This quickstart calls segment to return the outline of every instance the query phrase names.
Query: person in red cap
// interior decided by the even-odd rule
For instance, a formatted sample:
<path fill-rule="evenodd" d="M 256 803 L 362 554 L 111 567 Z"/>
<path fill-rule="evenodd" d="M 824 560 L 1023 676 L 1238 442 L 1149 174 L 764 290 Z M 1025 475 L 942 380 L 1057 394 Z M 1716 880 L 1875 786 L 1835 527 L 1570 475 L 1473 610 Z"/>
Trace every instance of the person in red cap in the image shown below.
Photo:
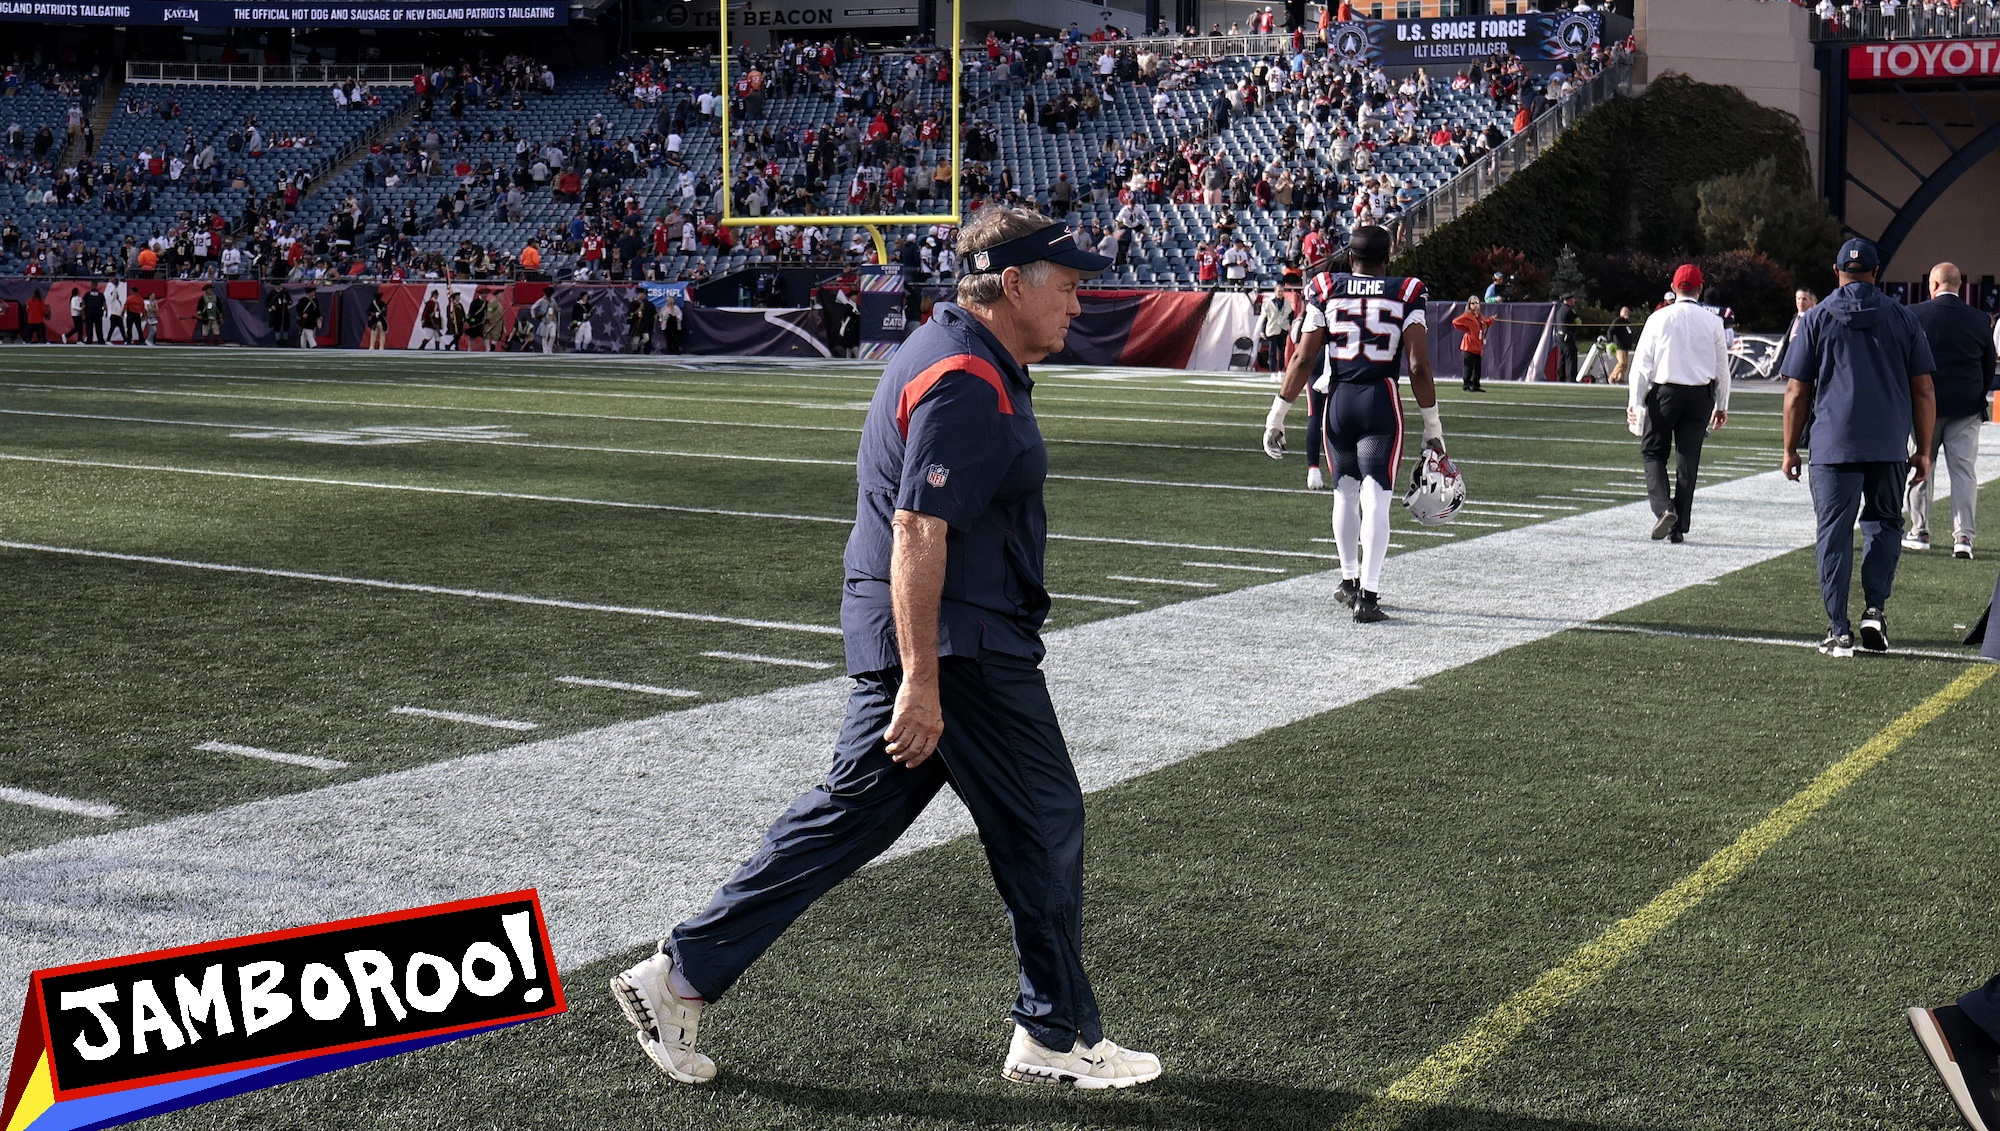
<path fill-rule="evenodd" d="M 1638 341 L 1631 371 L 1627 415 L 1628 425 L 1637 428 L 1643 423 L 1642 450 L 1649 497 L 1656 519 L 1650 537 L 1680 543 L 1688 532 L 1703 443 L 1708 432 L 1725 426 L 1730 388 L 1727 351 L 1729 338 L 1721 317 L 1698 301 L 1705 281 L 1698 267 L 1687 263 L 1678 268 L 1671 283 L 1675 302 L 1647 319 Z M 1676 449 L 1675 483 L 1669 492 L 1666 460 Z"/>

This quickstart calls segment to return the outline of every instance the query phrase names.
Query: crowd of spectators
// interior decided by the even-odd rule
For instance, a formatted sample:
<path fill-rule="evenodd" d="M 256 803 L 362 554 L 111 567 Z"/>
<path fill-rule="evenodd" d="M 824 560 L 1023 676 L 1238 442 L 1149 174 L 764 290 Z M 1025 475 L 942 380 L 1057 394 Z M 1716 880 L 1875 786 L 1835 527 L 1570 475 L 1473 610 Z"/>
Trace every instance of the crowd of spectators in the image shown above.
<path fill-rule="evenodd" d="M 63 219 L 8 218 L 0 234 L 0 268 L 54 275 L 134 272 L 181 277 L 567 278 L 612 281 L 666 278 L 702 278 L 713 252 L 749 251 L 785 263 L 849 263 L 873 257 L 868 234 L 836 223 L 840 215 L 944 212 L 951 197 L 949 53 L 921 40 L 896 53 L 865 54 L 855 41 L 786 40 L 734 59 L 731 90 L 718 89 L 707 48 L 627 59 L 604 93 L 613 105 L 650 112 L 645 128 L 617 129 L 605 112 L 575 119 L 554 135 L 471 109 L 520 111 L 557 90 L 553 69 L 522 54 L 432 69 L 414 77 L 415 119 L 360 158 L 360 180 L 318 221 L 306 222 L 299 202 L 310 186 L 302 160 L 230 218 L 219 208 L 180 208 L 147 238 L 94 249 Z M 1277 214 L 1277 253 L 1292 268 L 1354 224 L 1390 222 L 1415 200 L 1419 189 L 1382 167 L 1397 147 L 1429 147 L 1460 168 L 1479 160 L 1540 111 L 1630 49 L 1620 44 L 1538 78 L 1512 56 L 1486 58 L 1446 79 L 1421 71 L 1399 76 L 1344 61 L 1304 33 L 1217 84 L 1215 62 L 1190 42 L 1075 29 L 1056 37 L 989 37 L 965 56 L 988 99 L 967 98 L 961 195 L 968 212 L 994 200 L 1037 203 L 1065 215 L 1084 202 L 1114 201 L 1114 220 L 1080 225 L 1078 239 L 1124 264 L 1148 242 L 1169 238 L 1145 206 L 1173 203 L 1212 205 L 1213 226 L 1194 256 L 1200 282 L 1247 285 L 1266 270 L 1237 227 L 1251 212 Z M 319 144 L 314 134 L 270 129 L 251 116 L 217 145 L 156 141 L 125 155 L 98 154 L 55 169 L 60 139 L 8 135 L 7 178 L 35 178 L 44 203 L 92 202 L 109 211 L 148 213 L 166 184 L 202 192 L 251 187 L 241 158 Z M 1105 138 L 1079 183 L 1023 184 L 1002 157 L 997 119 L 1003 113 L 1051 134 L 1074 133 L 1121 101 L 1174 127 Z M 520 223 L 529 202 L 558 201 L 570 217 L 507 242 L 437 238 L 485 219 Z M 948 229 L 915 234 L 893 249 L 927 279 L 954 272 Z M 712 153 L 725 97 L 731 109 L 733 178 L 727 187 L 685 157 L 700 139 Z M 1271 152 L 1232 155 L 1222 139 L 1234 123 L 1260 114 L 1283 122 Z M 1479 94 L 1500 121 L 1440 121 L 1427 111 L 1445 89 Z M 131 96 L 119 111 L 173 123 L 182 111 L 174 96 Z M 336 107 L 378 106 L 381 97 L 364 83 L 345 79 L 328 92 Z M 722 191 L 738 215 L 788 221 L 753 228 L 717 224 Z M 34 81 L 71 83 L 81 103 L 95 78 L 44 71 Z"/>

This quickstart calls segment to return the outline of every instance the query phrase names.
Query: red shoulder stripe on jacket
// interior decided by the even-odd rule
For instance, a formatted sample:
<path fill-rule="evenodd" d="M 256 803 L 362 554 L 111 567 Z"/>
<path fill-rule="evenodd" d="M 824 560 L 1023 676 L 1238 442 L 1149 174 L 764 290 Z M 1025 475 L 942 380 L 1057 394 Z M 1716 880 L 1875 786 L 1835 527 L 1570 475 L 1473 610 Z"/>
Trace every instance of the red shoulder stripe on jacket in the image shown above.
<path fill-rule="evenodd" d="M 947 357 L 926 368 L 906 384 L 899 397 L 897 419 L 899 432 L 907 439 L 910 419 L 919 403 L 939 381 L 952 372 L 965 372 L 980 378 L 993 387 L 997 395 L 999 412 L 1004 415 L 1013 415 L 1011 401 L 1000 373 L 992 363 L 974 354 L 960 354 Z"/>
<path fill-rule="evenodd" d="M 1423 285 L 1421 279 L 1410 277 L 1405 280 L 1402 297 L 1402 301 L 1406 303 L 1412 300 L 1417 292 Z"/>

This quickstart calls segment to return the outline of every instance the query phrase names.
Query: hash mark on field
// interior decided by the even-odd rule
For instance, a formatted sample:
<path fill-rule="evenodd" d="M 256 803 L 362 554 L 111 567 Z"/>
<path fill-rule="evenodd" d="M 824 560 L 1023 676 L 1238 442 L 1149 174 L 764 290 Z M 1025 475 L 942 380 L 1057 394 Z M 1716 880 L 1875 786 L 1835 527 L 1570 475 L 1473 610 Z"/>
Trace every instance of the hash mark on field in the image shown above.
<path fill-rule="evenodd" d="M 1580 493 L 1611 496 L 1616 497 L 1643 498 L 1648 497 L 1645 491 L 1626 489 L 1613 489 L 1580 487 L 1575 489 Z"/>
<path fill-rule="evenodd" d="M 556 682 L 577 686 L 617 690 L 651 695 L 686 698 L 700 697 L 701 692 L 620 681 L 569 676 L 556 677 Z"/>
<path fill-rule="evenodd" d="M 197 751 L 228 754 L 328 771 L 335 771 L 348 768 L 349 762 L 277 751 L 247 745 L 218 741 L 207 741 L 193 748 Z"/>
<path fill-rule="evenodd" d="M 1410 535 L 1440 538 L 1456 538 L 1455 534 L 1450 532 L 1410 529 L 1403 529 L 1395 532 L 1401 535 Z M 1332 539 L 1314 539 L 1314 541 L 1330 542 Z"/>
<path fill-rule="evenodd" d="M 1135 583 L 1207 589 L 1218 588 L 1217 583 L 1200 581 L 1154 578 L 1126 575 L 1106 575 L 1107 579 Z"/>
<path fill-rule="evenodd" d="M 1258 566 L 1194 561 L 1184 561 L 1179 564 L 1190 567 L 1270 574 L 1286 574 L 1288 570 L 1281 567 Z"/>
<path fill-rule="evenodd" d="M 0 801 L 71 815 L 112 820 L 123 813 L 118 807 L 106 804 L 70 799 L 21 788 L 0 786 Z"/>
<path fill-rule="evenodd" d="M 407 706 L 401 706 L 390 710 L 391 714 L 407 715 L 517 731 L 538 729 L 539 723 L 505 719 L 484 715 Z"/>
<path fill-rule="evenodd" d="M 700 654 L 706 657 L 777 666 L 793 667 L 816 670 L 824 670 L 834 668 L 835 664 L 828 662 L 725 651 L 706 651 Z"/>
<path fill-rule="evenodd" d="M 1132 599 L 1050 592 L 1049 596 L 1053 599 L 1071 600 L 1125 606 L 1140 606 L 1143 602 Z"/>

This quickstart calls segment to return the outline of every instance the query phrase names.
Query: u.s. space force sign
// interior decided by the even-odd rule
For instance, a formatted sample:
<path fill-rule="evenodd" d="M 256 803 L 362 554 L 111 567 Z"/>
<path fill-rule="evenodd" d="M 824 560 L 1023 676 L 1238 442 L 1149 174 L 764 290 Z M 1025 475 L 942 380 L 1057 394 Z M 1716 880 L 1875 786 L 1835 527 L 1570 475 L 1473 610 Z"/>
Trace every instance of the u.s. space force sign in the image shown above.
<path fill-rule="evenodd" d="M 536 894 L 530 890 L 36 972 L 32 977 L 0 1128 L 74 1127 L 89 1108 L 88 1125 L 101 1127 L 338 1068 L 564 1011 L 565 1005 Z"/>

